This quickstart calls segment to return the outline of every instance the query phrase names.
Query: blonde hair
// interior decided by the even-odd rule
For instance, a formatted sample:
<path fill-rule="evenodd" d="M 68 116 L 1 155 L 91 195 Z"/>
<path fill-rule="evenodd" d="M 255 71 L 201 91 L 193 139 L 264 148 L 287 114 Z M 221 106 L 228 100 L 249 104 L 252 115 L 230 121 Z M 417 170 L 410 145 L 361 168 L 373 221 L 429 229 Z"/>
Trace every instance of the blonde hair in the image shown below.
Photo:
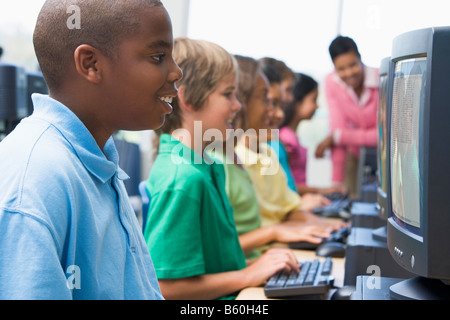
<path fill-rule="evenodd" d="M 174 45 L 173 56 L 176 63 L 183 70 L 183 78 L 177 84 L 178 88 L 182 86 L 184 101 L 196 110 L 201 109 L 209 96 L 215 91 L 220 81 L 227 76 L 237 72 L 237 64 L 233 56 L 220 46 L 214 43 L 203 40 L 195 40 L 182 37 L 174 39 Z M 170 133 L 176 129 L 180 128 L 182 124 L 182 119 L 179 108 L 178 97 L 173 102 L 173 110 L 172 114 L 166 117 L 166 121 L 162 128 L 157 131 L 159 133 Z"/>

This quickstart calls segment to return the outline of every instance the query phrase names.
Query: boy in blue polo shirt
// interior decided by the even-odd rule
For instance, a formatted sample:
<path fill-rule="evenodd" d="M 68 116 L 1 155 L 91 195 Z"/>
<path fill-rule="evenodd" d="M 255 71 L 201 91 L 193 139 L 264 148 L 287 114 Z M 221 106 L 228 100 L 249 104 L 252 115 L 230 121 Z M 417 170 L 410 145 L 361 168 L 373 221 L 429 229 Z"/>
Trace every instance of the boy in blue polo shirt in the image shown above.
<path fill-rule="evenodd" d="M 175 84 L 183 75 L 172 58 L 173 39 L 170 18 L 160 1 L 114 0 L 105 1 L 85 0 L 47 0 L 38 18 L 33 38 L 36 54 L 50 92 L 49 96 L 35 95 L 33 99 L 35 110 L 32 116 L 22 121 L 18 126 L 0 145 L 0 299 L 162 299 L 152 262 L 122 181 L 128 177 L 118 166 L 118 156 L 111 135 L 119 129 L 130 130 L 155 129 L 162 125 L 165 113 L 171 113 L 170 101 L 177 93 Z M 77 18 L 81 19 L 80 25 L 68 23 Z M 66 12 L 78 12 L 79 16 L 72 16 Z"/>

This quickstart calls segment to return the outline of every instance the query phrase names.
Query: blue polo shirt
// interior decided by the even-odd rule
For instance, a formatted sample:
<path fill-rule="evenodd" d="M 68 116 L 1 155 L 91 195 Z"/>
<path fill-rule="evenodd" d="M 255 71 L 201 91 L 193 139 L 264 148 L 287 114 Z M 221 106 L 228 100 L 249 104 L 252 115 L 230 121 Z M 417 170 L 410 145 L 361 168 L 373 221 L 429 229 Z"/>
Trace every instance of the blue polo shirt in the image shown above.
<path fill-rule="evenodd" d="M 47 96 L 33 95 L 35 110 L 32 116 L 23 120 L 11 134 L 0 143 L 0 299 L 162 299 L 151 258 L 122 181 L 128 177 L 118 166 L 118 155 L 111 137 L 101 151 L 93 137 L 81 121 L 65 106 Z"/>

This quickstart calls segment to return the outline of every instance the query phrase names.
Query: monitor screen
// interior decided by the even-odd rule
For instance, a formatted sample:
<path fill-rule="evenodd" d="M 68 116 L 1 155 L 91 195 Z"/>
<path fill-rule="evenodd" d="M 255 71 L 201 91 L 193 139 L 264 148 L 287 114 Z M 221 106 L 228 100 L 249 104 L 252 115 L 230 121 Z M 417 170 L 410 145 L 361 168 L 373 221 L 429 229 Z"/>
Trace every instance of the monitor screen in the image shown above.
<path fill-rule="evenodd" d="M 425 94 L 427 61 L 425 57 L 397 61 L 395 65 L 392 103 L 391 126 L 391 156 L 392 210 L 396 222 L 418 236 L 422 236 L 421 230 L 422 220 L 421 214 L 423 205 L 422 200 L 422 176 L 423 172 L 420 159 L 422 143 L 419 139 L 423 139 L 421 120 Z"/>

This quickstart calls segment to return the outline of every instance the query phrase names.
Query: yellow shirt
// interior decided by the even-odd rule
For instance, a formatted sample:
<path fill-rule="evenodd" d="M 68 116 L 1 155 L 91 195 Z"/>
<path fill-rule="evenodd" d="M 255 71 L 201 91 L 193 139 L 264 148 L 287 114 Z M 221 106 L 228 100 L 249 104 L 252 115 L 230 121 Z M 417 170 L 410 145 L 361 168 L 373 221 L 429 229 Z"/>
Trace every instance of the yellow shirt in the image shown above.
<path fill-rule="evenodd" d="M 262 226 L 277 224 L 285 220 L 287 214 L 294 210 L 301 210 L 301 199 L 298 193 L 291 190 L 288 186 L 287 181 L 287 177 L 279 162 L 276 154 L 272 148 L 265 143 L 260 144 L 258 153 L 246 147 L 244 143 L 239 143 L 235 149 L 240 161 L 248 172 L 255 187 L 262 217 Z"/>

